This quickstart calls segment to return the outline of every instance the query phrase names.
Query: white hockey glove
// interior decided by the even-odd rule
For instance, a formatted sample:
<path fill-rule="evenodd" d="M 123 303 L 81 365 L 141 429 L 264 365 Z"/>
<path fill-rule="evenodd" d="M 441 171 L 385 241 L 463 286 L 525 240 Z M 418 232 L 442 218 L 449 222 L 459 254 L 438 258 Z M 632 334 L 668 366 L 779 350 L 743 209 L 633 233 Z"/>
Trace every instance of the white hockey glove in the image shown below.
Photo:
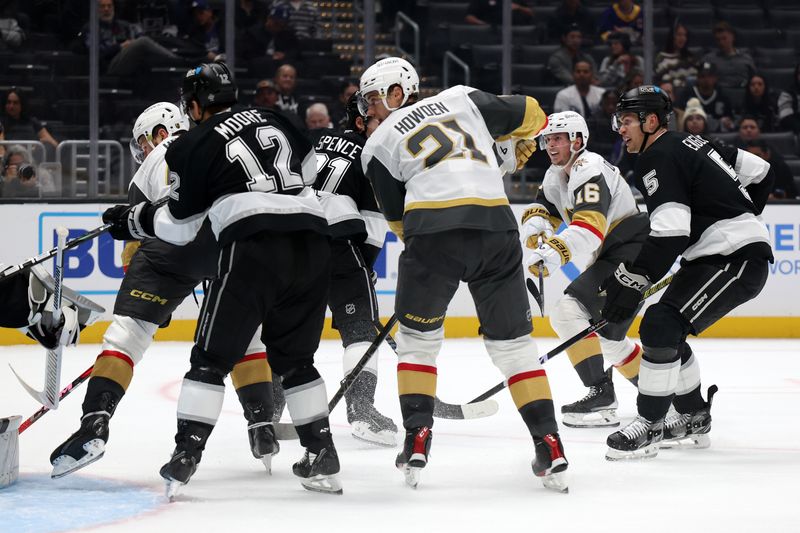
<path fill-rule="evenodd" d="M 546 240 L 553 236 L 555 232 L 555 228 L 550 220 L 550 215 L 546 208 L 539 204 L 533 204 L 526 209 L 521 218 L 521 238 L 527 247 L 535 249 L 539 244 L 539 240 Z"/>
<path fill-rule="evenodd" d="M 524 263 L 528 270 L 533 276 L 538 277 L 540 270 L 545 278 L 571 260 L 571 254 L 565 243 L 557 237 L 551 237 L 527 256 Z"/>
<path fill-rule="evenodd" d="M 53 318 L 54 301 L 53 294 L 46 289 L 33 274 L 31 274 L 28 291 L 28 297 L 30 309 L 26 334 L 37 341 L 47 349 L 54 349 L 60 345 L 66 346 L 77 344 L 79 338 L 80 328 L 77 311 L 74 306 L 62 298 L 61 317 L 57 324 Z"/>

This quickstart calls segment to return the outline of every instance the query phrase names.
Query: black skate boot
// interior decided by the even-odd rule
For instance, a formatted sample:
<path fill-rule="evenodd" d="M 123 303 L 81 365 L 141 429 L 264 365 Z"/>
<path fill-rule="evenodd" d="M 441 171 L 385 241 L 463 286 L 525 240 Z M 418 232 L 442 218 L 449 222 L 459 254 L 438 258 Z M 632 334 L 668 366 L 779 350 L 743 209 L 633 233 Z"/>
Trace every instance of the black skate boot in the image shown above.
<path fill-rule="evenodd" d="M 613 461 L 631 459 L 643 459 L 654 458 L 658 453 L 660 442 L 663 436 L 664 420 L 651 421 L 638 415 L 633 421 L 624 428 L 611 434 L 607 439 L 608 450 L 606 456 L 606 460 Z"/>
<path fill-rule="evenodd" d="M 532 464 L 532 468 L 534 475 L 541 478 L 544 486 L 549 489 L 564 493 L 568 493 L 568 488 L 564 473 L 568 467 L 568 462 L 565 456 L 562 444 L 558 433 L 552 433 L 544 436 L 543 438 L 534 438 L 536 456 Z"/>
<path fill-rule="evenodd" d="M 374 405 L 374 399 L 377 383 L 377 377 L 369 371 L 362 371 L 345 394 L 347 406 L 347 418 L 352 427 L 352 434 L 355 438 L 373 444 L 390 447 L 396 446 L 397 427 L 393 421 L 379 412 Z"/>
<path fill-rule="evenodd" d="M 426 426 L 418 428 L 406 432 L 403 451 L 398 454 L 396 458 L 396 467 L 404 473 L 406 483 L 413 488 L 417 488 L 420 478 L 421 470 L 427 465 L 432 439 L 432 432 L 430 428 Z"/>
<path fill-rule="evenodd" d="M 714 394 L 719 390 L 715 384 L 708 388 L 707 397 L 708 399 L 703 408 L 689 413 L 680 413 L 671 409 L 665 420 L 664 427 L 664 436 L 660 448 L 679 448 L 677 447 L 704 449 L 710 446 L 711 417 L 710 412 Z"/>
<path fill-rule="evenodd" d="M 248 426 L 248 436 L 252 453 L 255 458 L 261 460 L 267 471 L 271 476 L 271 465 L 272 457 L 278 454 L 280 447 L 274 433 L 274 428 L 272 422 L 259 422 Z"/>
<path fill-rule="evenodd" d="M 202 453 L 213 426 L 197 422 L 178 419 L 178 431 L 176 435 L 176 447 L 169 461 L 161 467 L 159 473 L 166 482 L 166 496 L 171 502 L 176 497 L 181 487 L 189 482 L 202 458 Z"/>
<path fill-rule="evenodd" d="M 561 411 L 563 415 L 563 424 L 568 427 L 578 428 L 597 427 L 615 427 L 620 425 L 616 413 L 616 409 L 618 405 L 611 376 L 612 367 L 606 373 L 607 379 L 590 387 L 587 395 L 576 402 L 562 406 Z"/>
<path fill-rule="evenodd" d="M 308 490 L 318 492 L 341 495 L 343 491 L 342 486 L 335 474 L 340 471 L 340 465 L 334 443 L 330 442 L 317 453 L 310 452 L 307 448 L 302 459 L 293 465 L 293 473 L 301 479 L 302 486 Z"/>
<path fill-rule="evenodd" d="M 81 419 L 81 427 L 51 453 L 50 459 L 53 469 L 51 473 L 51 479 L 61 478 L 102 458 L 109 435 L 109 426 L 110 414 L 106 411 L 86 413 Z"/>

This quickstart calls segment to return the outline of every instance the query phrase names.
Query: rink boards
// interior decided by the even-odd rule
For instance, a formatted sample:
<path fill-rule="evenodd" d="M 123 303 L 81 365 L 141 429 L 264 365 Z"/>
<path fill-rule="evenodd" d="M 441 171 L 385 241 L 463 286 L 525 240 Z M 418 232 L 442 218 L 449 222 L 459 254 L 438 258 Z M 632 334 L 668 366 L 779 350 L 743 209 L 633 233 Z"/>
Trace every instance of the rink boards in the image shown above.
<path fill-rule="evenodd" d="M 800 205 L 769 205 L 762 216 L 768 226 L 775 257 L 765 289 L 757 299 L 742 306 L 703 335 L 718 337 L 743 337 L 800 338 Z M 109 206 L 105 204 L 87 203 L 83 204 L 33 204 L 5 205 L 0 212 L 2 258 L 6 264 L 13 264 L 52 248 L 55 242 L 55 227 L 66 226 L 72 239 L 102 224 L 101 213 Z M 82 342 L 98 342 L 106 326 L 123 273 L 120 259 L 123 243 L 113 241 L 107 234 L 66 252 L 65 283 L 101 304 L 108 310 L 101 322 L 83 332 Z M 393 234 L 387 234 L 386 245 L 374 268 L 378 275 L 377 289 L 381 314 L 388 317 L 393 310 L 398 261 L 403 245 Z M 477 337 L 478 325 L 475 309 L 466 286 L 462 284 L 448 310 L 445 329 L 449 337 Z M 192 338 L 198 306 L 190 297 L 177 309 L 170 327 L 160 331 L 157 338 L 164 340 L 188 340 Z M 570 263 L 545 281 L 545 311 L 554 304 L 568 283 L 580 273 L 582 265 Z M 537 304 L 531 300 L 536 335 L 554 336 L 546 317 L 541 319 Z M 3 329 L 0 333 L 0 344 L 15 344 L 26 338 L 14 331 Z M 325 336 L 331 338 L 336 336 L 327 323 Z M 516 204 L 513 208 L 518 218 L 524 206 Z M 198 299 L 202 299 L 202 292 L 197 288 Z M 638 326 L 636 322 L 633 327 L 634 333 Z"/>

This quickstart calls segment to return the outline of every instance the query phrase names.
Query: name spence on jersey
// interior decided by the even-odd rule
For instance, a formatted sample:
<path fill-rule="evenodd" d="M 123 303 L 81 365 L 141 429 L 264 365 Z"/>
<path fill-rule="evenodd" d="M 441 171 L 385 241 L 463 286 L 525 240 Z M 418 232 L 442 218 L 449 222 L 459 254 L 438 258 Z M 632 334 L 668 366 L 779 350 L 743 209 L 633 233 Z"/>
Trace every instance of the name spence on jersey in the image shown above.
<path fill-rule="evenodd" d="M 230 140 L 234 135 L 250 124 L 267 123 L 267 119 L 262 116 L 258 110 L 250 109 L 235 113 L 213 128 L 214 130 L 226 140 Z"/>
<path fill-rule="evenodd" d="M 317 152 L 324 151 L 332 151 L 349 157 L 355 160 L 359 160 L 362 148 L 363 147 L 343 137 L 327 135 L 322 135 L 319 139 L 315 148 Z"/>
<path fill-rule="evenodd" d="M 421 122 L 426 117 L 443 115 L 450 112 L 446 105 L 440 102 L 433 102 L 435 103 L 419 105 L 407 115 L 399 120 L 394 127 L 401 135 L 409 132 Z"/>

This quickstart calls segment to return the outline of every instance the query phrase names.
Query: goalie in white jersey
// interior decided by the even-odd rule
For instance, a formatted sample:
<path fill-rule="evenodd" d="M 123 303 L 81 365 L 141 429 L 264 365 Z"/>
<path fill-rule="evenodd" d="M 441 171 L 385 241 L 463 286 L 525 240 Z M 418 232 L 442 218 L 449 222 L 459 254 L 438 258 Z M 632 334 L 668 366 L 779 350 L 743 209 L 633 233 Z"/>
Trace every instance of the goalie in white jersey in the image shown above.
<path fill-rule="evenodd" d="M 535 150 L 535 137 L 548 120 L 535 99 L 523 96 L 500 97 L 459 85 L 417 103 L 419 79 L 411 64 L 399 58 L 386 58 L 369 67 L 361 78 L 360 90 L 369 103 L 368 115 L 382 121 L 365 145 L 362 155 L 363 166 L 389 225 L 406 244 L 400 258 L 395 310 L 400 323 L 397 339 L 399 396 L 406 436 L 403 451 L 397 456 L 396 466 L 403 471 L 409 484 L 416 487 L 421 469 L 426 465 L 432 437 L 431 428 L 437 377 L 436 360 L 444 335 L 443 323 L 447 307 L 461 280 L 467 283 L 473 296 L 488 353 L 507 379 L 513 399 L 535 443 L 536 457 L 531 468 L 549 489 L 567 490 L 561 474 L 568 467 L 559 436 L 548 379 L 538 360 L 532 333 L 530 309 L 525 290 L 518 228 L 504 191 L 500 159 L 494 151 L 495 140 L 514 138 L 520 167 Z"/>
<path fill-rule="evenodd" d="M 547 127 L 539 133 L 540 148 L 547 151 L 551 161 L 535 203 L 529 205 L 522 217 L 522 237 L 527 247 L 533 249 L 524 263 L 535 277 L 541 272 L 547 276 L 579 255 L 590 259 L 587 269 L 565 289 L 564 295 L 550 311 L 550 324 L 561 339 L 568 339 L 601 319 L 600 313 L 604 300 L 598 293 L 601 282 L 614 272 L 621 261 L 637 255 L 649 232 L 648 217 L 639 211 L 630 189 L 617 168 L 605 161 L 602 156 L 587 150 L 589 134 L 585 120 L 577 113 L 569 111 L 549 115 Z M 567 349 L 567 353 L 584 385 L 589 388 L 588 394 L 580 400 L 562 407 L 563 423 L 570 427 L 619 426 L 616 410 L 617 404 L 610 372 L 604 372 L 604 356 L 625 378 L 637 384 L 642 348 L 625 336 L 634 318 L 622 322 L 610 324 Z M 562 221 L 568 226 L 560 234 L 554 235 Z"/>

